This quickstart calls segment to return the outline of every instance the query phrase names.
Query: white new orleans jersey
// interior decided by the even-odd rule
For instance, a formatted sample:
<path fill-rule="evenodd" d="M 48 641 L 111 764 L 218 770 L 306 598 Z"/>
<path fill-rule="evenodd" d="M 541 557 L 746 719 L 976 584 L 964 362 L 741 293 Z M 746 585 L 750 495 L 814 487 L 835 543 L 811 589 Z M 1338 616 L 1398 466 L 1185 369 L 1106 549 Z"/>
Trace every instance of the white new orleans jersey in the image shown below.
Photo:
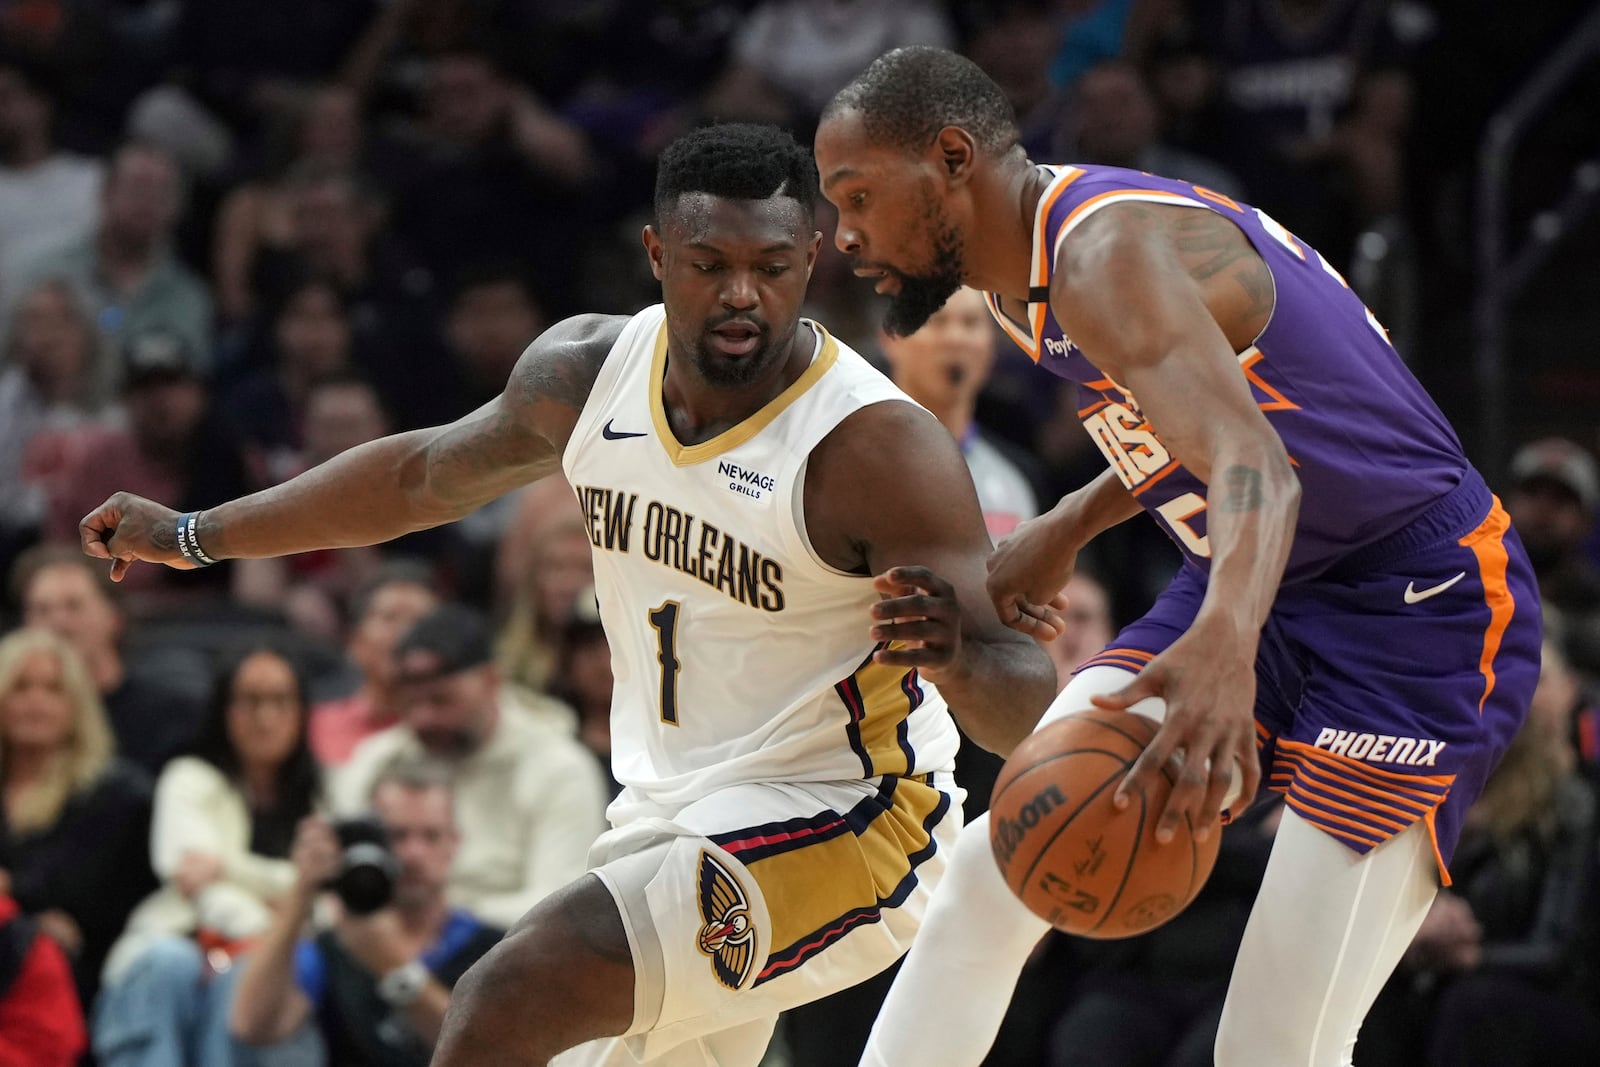
<path fill-rule="evenodd" d="M 762 781 L 827 781 L 921 774 L 950 767 L 959 740 L 943 698 L 913 670 L 872 663 L 869 608 L 878 598 L 870 577 L 845 574 L 818 560 L 805 533 L 802 494 L 806 462 L 813 447 L 853 411 L 883 401 L 911 402 L 862 358 L 807 319 L 796 338 L 818 338 L 811 366 L 786 391 L 744 422 L 699 445 L 681 446 L 668 426 L 661 394 L 667 346 L 664 308 L 658 304 L 639 313 L 626 325 L 601 370 L 562 461 L 586 517 L 594 553 L 596 593 L 610 644 L 615 683 L 612 711 L 613 770 L 629 801 L 670 810 L 728 785 Z"/>

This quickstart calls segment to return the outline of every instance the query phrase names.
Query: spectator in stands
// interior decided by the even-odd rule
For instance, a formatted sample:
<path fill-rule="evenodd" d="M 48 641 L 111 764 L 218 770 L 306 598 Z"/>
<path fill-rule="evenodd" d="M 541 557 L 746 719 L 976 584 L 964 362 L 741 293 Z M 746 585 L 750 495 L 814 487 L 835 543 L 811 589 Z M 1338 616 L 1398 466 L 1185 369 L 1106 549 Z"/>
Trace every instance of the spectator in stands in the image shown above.
<path fill-rule="evenodd" d="M 1059 682 L 1064 686 L 1078 665 L 1104 648 L 1116 633 L 1108 592 L 1097 579 L 1081 569 L 1074 573 L 1063 591 L 1067 607 L 1060 613 L 1065 625 L 1062 633 L 1054 640 L 1045 644 L 1045 648 L 1055 665 Z"/>
<path fill-rule="evenodd" d="M 968 28 L 965 54 L 984 70 L 1001 88 L 1016 113 L 1021 141 L 1031 158 L 1060 158 L 1050 155 L 1050 135 L 1061 96 L 1049 77 L 1051 60 L 1062 40 L 1063 23 L 1053 5 L 1036 3 L 1031 0 L 993 1 L 965 6 L 967 15 L 976 22 Z"/>
<path fill-rule="evenodd" d="M 154 780 L 170 758 L 190 748 L 202 720 L 203 709 L 190 693 L 127 661 L 122 648 L 129 624 L 122 607 L 122 590 L 103 569 L 74 546 L 46 545 L 35 548 L 18 560 L 12 582 L 26 625 L 49 629 L 73 646 L 87 669 L 101 697 L 120 757 L 144 770 Z"/>
<path fill-rule="evenodd" d="M 124 357 L 123 399 L 128 418 L 128 427 L 85 430 L 73 444 L 73 458 L 61 478 L 63 493 L 52 503 L 48 534 L 52 541 L 78 543 L 78 521 L 111 492 L 122 489 L 181 502 L 186 510 L 202 508 L 246 491 L 243 459 L 229 434 L 211 412 L 204 378 L 184 339 L 173 333 L 149 333 L 130 337 Z M 216 568 L 185 574 L 156 567 L 131 571 L 124 583 L 136 618 L 163 606 L 187 601 L 217 589 Z"/>
<path fill-rule="evenodd" d="M 534 692 L 548 691 L 553 687 L 562 653 L 561 637 L 573 617 L 574 607 L 586 592 L 592 601 L 593 569 L 592 548 L 582 516 L 575 510 L 562 509 L 558 517 L 548 517 L 537 539 L 529 545 L 530 556 L 497 639 L 497 660 L 506 681 Z"/>
<path fill-rule="evenodd" d="M 611 773 L 611 707 L 614 685 L 609 643 L 600 619 L 599 609 L 593 587 L 586 587 L 576 596 L 557 637 L 559 656 L 549 690 L 576 714 L 577 738 L 598 757 L 607 776 L 609 793 L 613 800 L 622 788 Z"/>
<path fill-rule="evenodd" d="M 1237 200 L 1245 197 L 1240 180 L 1220 163 L 1171 146 L 1163 138 L 1161 113 L 1150 87 L 1138 66 L 1126 59 L 1110 59 L 1088 68 L 1070 88 L 1067 104 L 1061 110 L 1050 158 L 1129 168 L 1191 182 Z"/>
<path fill-rule="evenodd" d="M 257 305 L 256 269 L 258 252 L 265 248 L 282 250 L 294 243 L 293 203 L 285 184 L 285 174 L 299 161 L 310 161 L 352 171 L 361 163 L 364 136 L 358 95 L 347 86 L 326 83 L 310 93 L 295 117 L 289 148 L 275 173 L 239 184 L 227 194 L 217 212 L 212 253 L 212 271 L 220 317 L 227 323 L 244 323 Z"/>
<path fill-rule="evenodd" d="M 1563 652 L 1558 629 L 1551 624 L 1551 614 L 1547 612 L 1545 641 L 1543 647 L 1539 682 L 1533 698 L 1534 714 L 1555 717 L 1565 716 L 1571 724 L 1570 738 L 1576 757 L 1579 771 L 1600 786 L 1600 709 Z"/>
<path fill-rule="evenodd" d="M 486 261 L 527 263 L 537 289 L 558 316 L 576 305 L 571 260 L 555 256 L 529 256 L 530 248 L 580 248 L 586 235 L 587 184 L 597 178 L 588 143 L 582 132 L 505 75 L 498 58 L 488 49 L 465 44 L 437 54 L 427 63 L 419 120 L 413 132 L 417 174 L 397 196 L 395 223 L 430 266 L 453 284 L 473 264 Z"/>
<path fill-rule="evenodd" d="M 212 305 L 207 284 L 179 261 L 173 249 L 173 234 L 185 202 L 184 180 L 178 164 L 166 150 L 151 144 L 133 142 L 120 147 L 111 158 L 104 185 L 98 229 L 56 252 L 42 254 L 17 265 L 22 278 L 66 277 L 89 296 L 98 327 L 110 344 L 120 345 L 124 338 L 159 329 L 181 337 L 201 368 L 211 365 Z"/>
<path fill-rule="evenodd" d="M 1571 740 L 1570 704 L 1535 700 L 1527 720 L 1465 818 L 1462 836 L 1451 866 L 1453 884 L 1440 892 L 1394 977 L 1388 982 L 1362 1035 L 1377 1034 L 1369 1067 L 1528 1067 L 1589 1062 L 1600 1039 L 1600 901 L 1600 808 L 1593 783 L 1580 774 Z"/>
<path fill-rule="evenodd" d="M 954 47 L 954 30 L 943 5 L 926 0 L 763 0 L 750 12 L 733 39 L 728 67 L 706 93 L 705 110 L 720 120 L 766 122 L 790 126 L 803 133 L 814 129 L 821 111 L 834 94 L 876 57 L 894 48 L 911 45 Z"/>
<path fill-rule="evenodd" d="M 20 266 L 87 236 L 94 230 L 100 209 L 103 167 L 100 161 L 60 150 L 54 140 L 54 98 L 39 71 L 19 62 L 0 62 L 0 287 L 0 309 L 9 308 L 15 296 Z"/>
<path fill-rule="evenodd" d="M 879 342 L 896 385 L 939 418 L 960 445 L 969 467 L 991 538 L 1001 538 L 1037 514 L 1036 496 L 1019 458 L 984 432 L 974 419 L 978 398 L 993 366 L 998 338 L 982 292 L 962 287 L 919 331 L 901 339 L 880 331 Z"/>
<path fill-rule="evenodd" d="M 272 307 L 282 302 L 309 274 L 333 282 L 343 294 L 344 311 L 352 330 L 351 353 L 379 391 L 385 407 L 404 428 L 452 419 L 453 382 L 442 348 L 441 316 L 435 302 L 435 275 L 383 222 L 383 209 L 373 190 L 355 173 L 321 161 L 307 160 L 290 169 L 285 186 L 291 221 L 289 242 L 264 248 L 257 254 L 258 299 Z"/>
<path fill-rule="evenodd" d="M 147 852 L 152 785 L 143 772 L 114 758 L 114 745 L 97 692 L 85 666 L 70 646 L 47 630 L 17 630 L 0 640 L 0 789 L 3 793 L 3 822 L 0 826 L 0 887 L 68 953 L 82 1004 L 92 1004 L 104 958 L 133 908 L 153 884 Z"/>
<path fill-rule="evenodd" d="M 10 333 L 0 359 L 0 568 L 7 568 L 17 552 L 36 536 L 47 510 L 48 489 L 66 460 L 64 445 L 70 433 L 100 415 L 115 388 L 115 376 L 83 297 L 63 278 L 42 281 L 23 294 L 9 322 Z"/>
<path fill-rule="evenodd" d="M 343 292 L 331 279 L 307 275 L 284 293 L 271 318 L 266 364 L 232 387 L 220 408 L 244 450 L 251 479 L 256 488 L 279 483 L 306 468 L 302 458 L 307 403 L 312 385 L 318 380 L 351 369 L 352 329 Z"/>
<path fill-rule="evenodd" d="M 1224 0 L 1208 18 L 1195 20 L 1220 68 L 1231 146 L 1224 161 L 1239 173 L 1248 188 L 1259 191 L 1278 221 L 1341 264 L 1361 228 L 1399 212 L 1402 206 L 1404 149 L 1413 87 L 1402 63 L 1415 43 L 1396 31 L 1402 26 L 1388 0 L 1305 0 L 1295 3 L 1262 3 L 1257 0 Z"/>
<path fill-rule="evenodd" d="M 365 915 L 341 907 L 336 921 L 312 940 L 301 940 L 318 894 L 340 869 L 341 849 L 333 828 L 321 819 L 308 819 L 298 830 L 293 853 L 296 875 L 292 894 L 259 947 L 244 962 L 232 1015 L 232 1032 L 251 1044 L 277 1044 L 309 1028 L 321 1033 L 330 1062 L 345 1067 L 426 1067 L 455 983 L 503 934 L 467 911 L 450 907 L 447 896 L 453 865 L 462 843 L 449 770 L 436 763 L 411 762 L 394 765 L 374 782 L 369 806 L 388 836 L 388 846 L 398 867 L 391 904 Z"/>
<path fill-rule="evenodd" d="M 457 821 L 462 833 L 461 848 L 450 874 L 450 900 L 490 923 L 509 927 L 539 900 L 585 870 L 587 850 L 604 827 L 605 786 L 594 756 L 569 734 L 529 714 L 502 684 L 493 660 L 489 626 L 478 613 L 457 605 L 443 605 L 414 625 L 396 647 L 396 688 L 402 723 L 363 742 L 334 781 L 334 811 L 346 815 L 364 810 L 374 782 L 391 763 L 427 755 L 449 762 L 454 772 Z"/>
<path fill-rule="evenodd" d="M 83 1012 L 67 958 L 59 945 L 51 938 L 41 933 L 36 922 L 23 914 L 12 897 L 0 893 L 0 1063 L 8 1067 L 75 1067 L 88 1044 Z"/>
<path fill-rule="evenodd" d="M 1525 445 L 1514 455 L 1510 469 L 1511 483 L 1504 502 L 1533 564 L 1544 600 L 1558 609 L 1562 619 L 1564 649 L 1571 663 L 1592 681 L 1600 680 L 1600 571 L 1586 558 L 1584 547 L 1600 497 L 1600 471 L 1593 456 L 1575 442 L 1561 438 L 1544 438 Z"/>
<path fill-rule="evenodd" d="M 173 760 L 157 782 L 150 858 L 164 885 L 136 908 L 106 965 L 106 988 L 94 1024 L 94 1047 L 102 1067 L 202 1067 L 231 1063 L 227 1016 L 232 986 L 231 965 L 268 928 L 274 908 L 283 906 L 296 876 L 288 857 L 297 825 L 317 808 L 321 793 L 320 772 L 307 747 L 305 679 L 289 656 L 271 644 L 252 643 L 218 669 L 204 727 L 193 754 Z"/>
<path fill-rule="evenodd" d="M 179 7 L 176 31 L 176 62 L 184 84 L 197 100 L 235 131 L 250 136 L 266 122 L 285 114 L 316 85 L 336 75 L 358 50 L 362 39 L 380 5 L 373 0 L 276 0 L 268 6 L 252 0 L 208 0 Z"/>
<path fill-rule="evenodd" d="M 397 559 L 384 564 L 353 596 L 350 606 L 352 621 L 346 641 L 346 657 L 359 673 L 360 687 L 348 696 L 320 703 L 312 710 L 310 741 L 313 753 L 324 767 L 332 768 L 344 765 L 361 741 L 396 725 L 399 719 L 395 688 L 395 647 L 412 626 L 440 605 L 431 567 L 417 560 Z"/>
<path fill-rule="evenodd" d="M 468 413 L 501 393 L 519 356 L 548 323 L 528 278 L 518 268 L 490 265 L 466 270 L 457 287 L 449 310 L 448 335 L 456 367 L 462 378 L 462 393 L 458 403 L 458 414 Z"/>
<path fill-rule="evenodd" d="M 291 557 L 234 561 L 235 577 L 232 586 L 233 601 L 279 613 L 294 631 L 318 640 L 337 644 L 345 630 L 343 606 L 382 566 L 386 550 L 375 545 L 298 554 Z M 374 386 L 354 371 L 338 371 L 319 378 L 307 385 L 298 432 L 300 448 L 278 454 L 282 464 L 275 481 L 289 478 L 344 451 L 389 433 L 389 420 Z"/>

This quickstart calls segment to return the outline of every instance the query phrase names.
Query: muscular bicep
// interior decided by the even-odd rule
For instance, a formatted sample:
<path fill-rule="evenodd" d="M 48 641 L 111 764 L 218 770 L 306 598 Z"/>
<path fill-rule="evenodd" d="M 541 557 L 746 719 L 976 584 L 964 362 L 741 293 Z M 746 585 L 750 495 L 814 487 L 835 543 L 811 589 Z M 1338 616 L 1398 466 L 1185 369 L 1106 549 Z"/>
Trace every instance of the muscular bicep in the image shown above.
<path fill-rule="evenodd" d="M 1277 437 L 1255 402 L 1228 338 L 1206 301 L 1206 294 L 1178 257 L 1156 210 L 1140 205 L 1115 205 L 1090 216 L 1060 247 L 1051 293 L 1052 309 L 1089 360 L 1127 392 L 1169 450 L 1202 480 L 1210 481 L 1211 465 L 1221 442 L 1231 437 Z"/>
<path fill-rule="evenodd" d="M 429 441 L 420 471 L 431 494 L 456 509 L 476 507 L 558 470 L 561 456 L 600 369 L 625 319 L 589 314 L 560 322 L 533 341 L 521 356 L 500 396 L 442 429 Z"/>
<path fill-rule="evenodd" d="M 992 549 L 969 470 L 952 436 L 933 416 L 909 403 L 887 402 L 865 408 L 845 420 L 812 454 L 806 489 L 807 528 L 814 546 L 829 562 L 843 569 L 878 575 L 895 566 L 927 567 L 954 586 L 963 615 L 963 634 L 969 637 L 1003 642 L 1028 640 L 1001 625 L 986 591 L 986 564 Z"/>

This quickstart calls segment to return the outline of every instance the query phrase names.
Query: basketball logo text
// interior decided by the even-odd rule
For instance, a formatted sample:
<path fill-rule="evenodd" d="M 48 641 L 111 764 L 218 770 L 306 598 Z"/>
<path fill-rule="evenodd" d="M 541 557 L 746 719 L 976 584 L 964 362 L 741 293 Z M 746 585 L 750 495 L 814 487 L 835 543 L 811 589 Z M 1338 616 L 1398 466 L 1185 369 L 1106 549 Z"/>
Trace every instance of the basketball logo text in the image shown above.
<path fill-rule="evenodd" d="M 995 854 L 1002 866 L 1008 865 L 1026 832 L 1032 829 L 1056 807 L 1067 803 L 1065 796 L 1057 785 L 1051 784 L 1043 789 L 1017 811 L 1016 818 L 1002 818 L 995 836 Z"/>

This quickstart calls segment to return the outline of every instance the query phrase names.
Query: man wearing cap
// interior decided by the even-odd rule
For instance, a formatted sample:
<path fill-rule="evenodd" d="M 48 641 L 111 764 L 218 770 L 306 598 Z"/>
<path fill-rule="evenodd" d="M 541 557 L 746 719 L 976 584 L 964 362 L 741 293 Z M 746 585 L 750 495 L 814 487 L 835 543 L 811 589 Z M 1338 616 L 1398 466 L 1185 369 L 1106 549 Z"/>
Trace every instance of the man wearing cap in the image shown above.
<path fill-rule="evenodd" d="M 608 797 L 601 769 L 594 755 L 568 734 L 539 723 L 504 693 L 494 660 L 491 630 L 479 612 L 449 603 L 421 618 L 395 646 L 394 690 L 400 723 L 363 741 L 330 784 L 334 811 L 351 815 L 363 810 L 373 782 L 393 762 L 429 755 L 452 764 L 461 846 L 450 875 L 451 902 L 496 925 L 510 926 L 544 896 L 584 873 L 588 848 L 605 828 L 604 812 Z"/>
<path fill-rule="evenodd" d="M 1583 554 L 1600 499 L 1600 469 L 1594 457 L 1577 443 L 1563 438 L 1551 437 L 1528 443 L 1514 455 L 1511 466 L 1512 483 L 1504 502 L 1523 539 L 1536 574 L 1543 600 L 1559 612 L 1561 640 L 1573 665 L 1592 680 L 1600 680 L 1600 572 Z"/>
<path fill-rule="evenodd" d="M 128 336 L 123 352 L 122 402 L 127 416 L 126 428 L 87 427 L 70 447 L 68 464 L 61 479 L 63 492 L 51 501 L 47 532 L 50 541 L 75 540 L 78 521 L 84 509 L 105 498 L 106 494 L 128 485 L 159 498 L 202 504 L 236 495 L 246 488 L 244 465 L 239 449 L 211 413 L 204 376 L 192 347 L 180 334 L 155 329 Z M 136 602 L 129 606 L 138 615 L 150 591 L 215 586 L 217 575 L 165 573 L 151 569 L 126 586 Z"/>

